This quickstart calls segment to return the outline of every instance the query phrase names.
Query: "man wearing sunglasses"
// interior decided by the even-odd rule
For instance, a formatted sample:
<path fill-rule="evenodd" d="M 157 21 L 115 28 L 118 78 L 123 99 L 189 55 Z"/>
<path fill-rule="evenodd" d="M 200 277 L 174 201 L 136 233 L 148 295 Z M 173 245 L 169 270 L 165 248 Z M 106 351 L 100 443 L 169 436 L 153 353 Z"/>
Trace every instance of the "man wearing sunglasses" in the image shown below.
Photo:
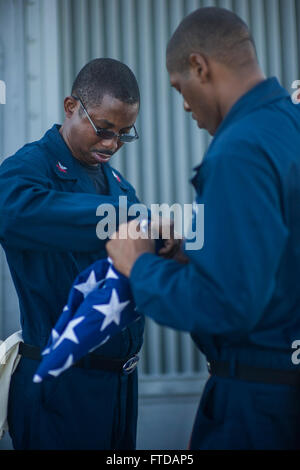
<path fill-rule="evenodd" d="M 95 59 L 87 64 L 79 73 L 74 82 L 71 93 L 64 101 L 65 120 L 62 125 L 54 125 L 41 140 L 28 144 L 2 163 L 0 170 L 0 240 L 4 249 L 19 299 L 24 344 L 20 350 L 21 360 L 11 380 L 8 413 L 9 428 L 15 449 L 135 449 L 137 413 L 137 370 L 127 374 L 125 363 L 141 349 L 144 323 L 142 317 L 85 357 L 80 366 L 72 367 L 58 378 L 36 385 L 32 380 L 40 355 L 48 341 L 50 333 L 66 303 L 71 286 L 77 275 L 95 261 L 106 256 L 105 242 L 96 236 L 96 227 L 100 217 L 95 214 L 100 204 L 111 203 L 118 210 L 119 196 L 127 196 L 128 205 L 138 202 L 134 189 L 109 163 L 110 158 L 125 144 L 135 141 L 138 137 L 135 125 L 140 103 L 139 89 L 134 74 L 126 65 L 111 59 Z M 91 278 L 89 286 L 78 286 L 83 290 L 94 286 Z"/>

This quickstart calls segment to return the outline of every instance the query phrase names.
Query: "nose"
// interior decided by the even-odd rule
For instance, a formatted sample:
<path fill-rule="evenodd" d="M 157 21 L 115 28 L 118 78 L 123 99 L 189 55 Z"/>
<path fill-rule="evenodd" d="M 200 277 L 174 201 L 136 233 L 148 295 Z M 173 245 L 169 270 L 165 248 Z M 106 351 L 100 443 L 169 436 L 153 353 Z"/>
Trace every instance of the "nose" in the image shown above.
<path fill-rule="evenodd" d="M 104 148 L 114 152 L 117 150 L 119 144 L 118 143 L 118 137 L 114 137 L 110 139 L 101 139 L 101 144 L 103 147 Z"/>
<path fill-rule="evenodd" d="M 187 112 L 191 112 L 191 109 L 187 102 L 184 100 L 183 105 L 185 111 Z"/>

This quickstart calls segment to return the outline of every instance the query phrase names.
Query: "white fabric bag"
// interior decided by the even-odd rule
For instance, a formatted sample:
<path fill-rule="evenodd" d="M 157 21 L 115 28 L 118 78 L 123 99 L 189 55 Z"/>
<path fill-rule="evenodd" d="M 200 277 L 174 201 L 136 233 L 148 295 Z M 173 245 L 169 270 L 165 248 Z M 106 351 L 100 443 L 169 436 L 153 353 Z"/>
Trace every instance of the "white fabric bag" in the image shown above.
<path fill-rule="evenodd" d="M 22 334 L 22 330 L 20 330 L 8 337 L 5 341 L 1 342 L 0 347 L 0 440 L 4 435 L 5 431 L 8 431 L 7 416 L 8 400 L 9 396 L 9 392 L 11 377 L 17 366 L 21 357 L 18 353 L 19 345 L 20 342 L 23 342 Z"/>

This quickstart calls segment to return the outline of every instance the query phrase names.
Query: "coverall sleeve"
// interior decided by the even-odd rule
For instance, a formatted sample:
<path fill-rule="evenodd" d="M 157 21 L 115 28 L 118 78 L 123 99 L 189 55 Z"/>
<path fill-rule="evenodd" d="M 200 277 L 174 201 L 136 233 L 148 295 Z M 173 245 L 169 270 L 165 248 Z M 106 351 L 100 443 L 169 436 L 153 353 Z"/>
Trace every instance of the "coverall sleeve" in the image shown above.
<path fill-rule="evenodd" d="M 282 214 L 282 208 L 278 178 L 271 164 L 263 153 L 247 147 L 247 153 L 242 153 L 243 146 L 233 146 L 231 153 L 213 156 L 202 164 L 198 178 L 197 204 L 204 203 L 204 247 L 200 250 L 185 251 L 190 260 L 189 264 L 182 265 L 172 260 L 166 260 L 147 253 L 138 258 L 131 271 L 130 282 L 138 310 L 159 323 L 179 330 L 234 337 L 249 332 L 258 323 L 273 292 L 276 275 L 288 233 Z"/>
<path fill-rule="evenodd" d="M 9 247 L 15 247 L 25 250 L 48 251 L 66 251 L 89 252 L 103 249 L 106 240 L 100 240 L 96 234 L 96 227 L 101 218 L 95 214 L 99 204 L 112 204 L 116 209 L 116 227 L 118 223 L 118 204 L 115 197 L 84 193 L 76 193 L 53 190 L 53 180 L 45 175 L 45 169 L 38 165 L 30 164 L 24 160 L 13 157 L 4 161 L 0 169 L 0 241 Z M 105 213 L 102 217 L 106 217 Z"/>

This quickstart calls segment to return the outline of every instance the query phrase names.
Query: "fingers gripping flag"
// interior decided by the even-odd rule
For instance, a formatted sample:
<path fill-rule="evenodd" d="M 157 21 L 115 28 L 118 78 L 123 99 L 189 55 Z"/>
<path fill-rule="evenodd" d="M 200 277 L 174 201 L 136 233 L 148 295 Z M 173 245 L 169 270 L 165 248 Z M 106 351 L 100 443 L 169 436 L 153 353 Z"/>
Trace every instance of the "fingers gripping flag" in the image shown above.
<path fill-rule="evenodd" d="M 120 331 L 130 323 L 136 320 L 141 316 L 135 311 L 135 305 L 127 278 L 115 270 L 109 258 L 96 262 L 84 271 L 75 279 L 69 295 L 68 302 L 51 333 L 51 336 L 46 347 L 42 353 L 43 358 L 32 381 L 39 383 L 45 378 L 56 377 L 88 353 L 105 343 L 109 338 Z"/>

